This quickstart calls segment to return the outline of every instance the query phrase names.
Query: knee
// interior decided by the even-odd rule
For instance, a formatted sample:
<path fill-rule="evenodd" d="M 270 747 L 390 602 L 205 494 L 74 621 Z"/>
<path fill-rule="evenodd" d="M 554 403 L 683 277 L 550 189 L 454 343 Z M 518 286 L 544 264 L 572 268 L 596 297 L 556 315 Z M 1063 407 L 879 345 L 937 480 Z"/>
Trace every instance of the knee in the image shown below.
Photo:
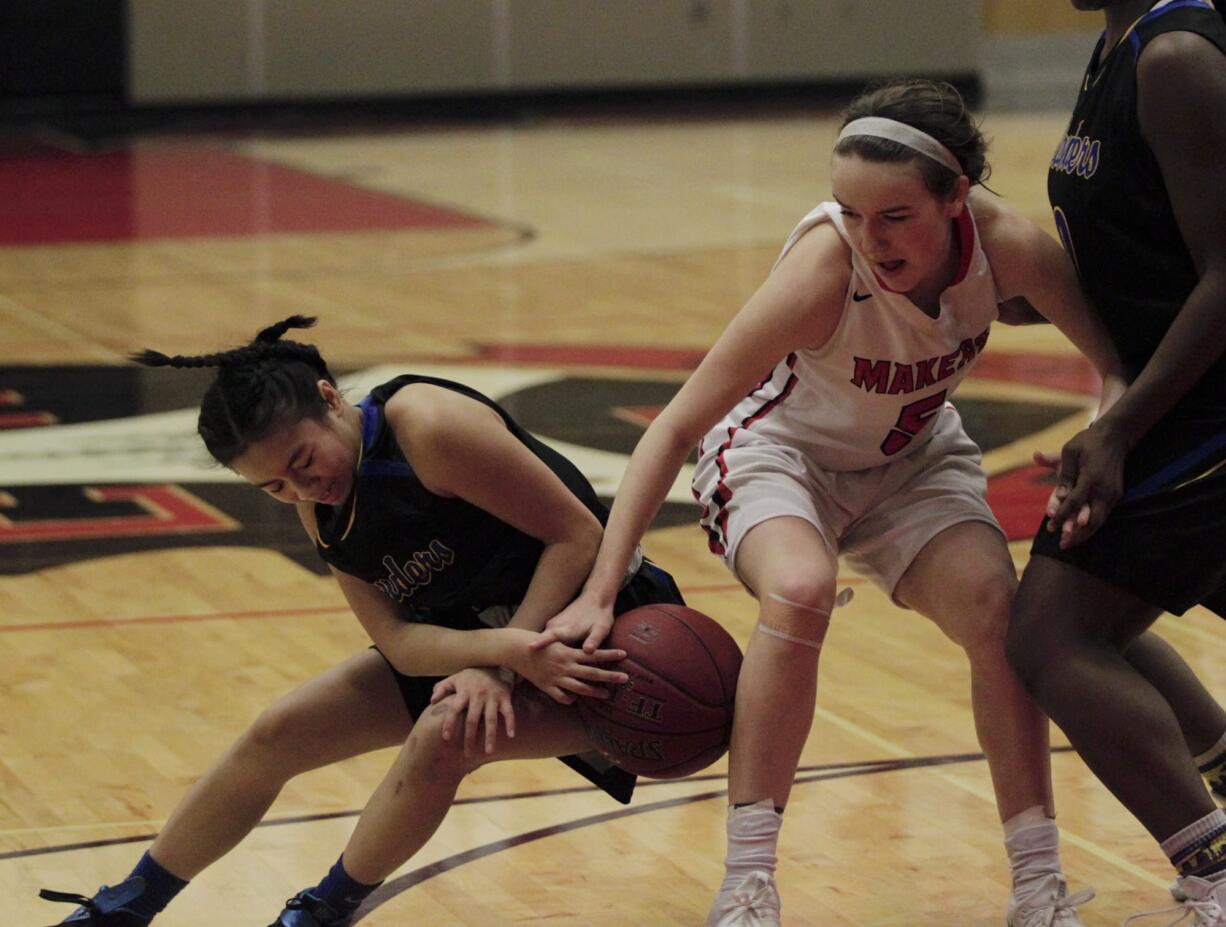
<path fill-rule="evenodd" d="M 759 622 L 774 630 L 818 643 L 823 640 L 828 628 L 835 595 L 835 586 L 832 580 L 800 574 L 771 584 L 760 595 L 760 611 Z"/>
<path fill-rule="evenodd" d="M 482 764 L 482 755 L 478 753 L 467 757 L 464 753 L 464 732 L 462 715 L 457 721 L 449 740 L 443 738 L 444 722 L 448 712 L 449 698 L 428 707 L 415 722 L 407 740 L 405 754 L 411 764 L 427 771 L 430 776 L 439 777 L 461 778 Z"/>
<path fill-rule="evenodd" d="M 277 704 L 264 710 L 242 736 L 235 747 L 235 752 L 245 758 L 252 758 L 273 756 L 282 757 L 301 750 L 304 738 L 310 737 L 311 719 L 291 706 Z"/>
<path fill-rule="evenodd" d="M 1018 599 L 1014 602 L 1004 640 L 1005 657 L 1013 671 L 1033 696 L 1040 685 L 1044 669 L 1049 664 L 1048 651 L 1039 615 L 1024 600 Z"/>
<path fill-rule="evenodd" d="M 986 581 L 971 597 L 972 605 L 965 620 L 956 624 L 951 635 L 966 651 L 970 660 L 982 659 L 999 660 L 1005 650 L 1015 592 L 1015 583 L 1002 581 Z"/>

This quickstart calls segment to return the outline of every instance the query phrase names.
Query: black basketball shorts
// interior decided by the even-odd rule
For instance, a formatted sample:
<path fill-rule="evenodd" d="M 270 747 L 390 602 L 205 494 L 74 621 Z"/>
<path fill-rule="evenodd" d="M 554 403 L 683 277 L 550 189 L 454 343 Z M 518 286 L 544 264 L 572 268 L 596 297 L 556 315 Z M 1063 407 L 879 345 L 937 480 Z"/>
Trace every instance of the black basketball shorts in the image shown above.
<path fill-rule="evenodd" d="M 1162 421 L 1146 435 L 1129 456 L 1125 468 L 1125 493 L 1099 530 L 1080 545 L 1061 551 L 1057 534 L 1048 531 L 1045 520 L 1032 544 L 1032 553 L 1065 562 L 1127 591 L 1146 602 L 1178 615 L 1199 603 L 1226 618 L 1226 422 L 1188 416 L 1176 421 Z"/>

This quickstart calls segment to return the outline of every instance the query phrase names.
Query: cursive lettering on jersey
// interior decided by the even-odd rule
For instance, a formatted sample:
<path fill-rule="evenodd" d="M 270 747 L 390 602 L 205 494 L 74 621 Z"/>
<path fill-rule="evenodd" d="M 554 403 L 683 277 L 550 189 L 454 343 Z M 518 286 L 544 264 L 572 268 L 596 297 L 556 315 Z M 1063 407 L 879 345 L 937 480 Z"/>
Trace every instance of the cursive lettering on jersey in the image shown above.
<path fill-rule="evenodd" d="M 425 550 L 418 551 L 402 563 L 398 563 L 390 554 L 382 557 L 382 563 L 388 574 L 386 578 L 375 581 L 375 585 L 395 601 L 404 602 L 410 599 L 419 587 L 428 585 L 439 572 L 456 561 L 455 552 L 435 538 Z"/>

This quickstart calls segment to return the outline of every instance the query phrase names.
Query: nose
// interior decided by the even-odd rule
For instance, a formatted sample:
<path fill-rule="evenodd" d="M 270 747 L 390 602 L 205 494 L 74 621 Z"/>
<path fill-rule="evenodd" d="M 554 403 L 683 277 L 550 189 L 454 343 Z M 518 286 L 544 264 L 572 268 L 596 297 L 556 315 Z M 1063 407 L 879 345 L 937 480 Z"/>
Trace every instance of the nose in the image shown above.
<path fill-rule="evenodd" d="M 288 482 L 290 488 L 299 501 L 310 501 L 316 482 L 315 478 L 302 474 L 296 474 L 289 477 Z"/>
<path fill-rule="evenodd" d="M 864 225 L 864 231 L 865 243 L 868 247 L 863 250 L 873 251 L 885 248 L 890 241 L 885 223 L 879 220 L 869 219 Z"/>

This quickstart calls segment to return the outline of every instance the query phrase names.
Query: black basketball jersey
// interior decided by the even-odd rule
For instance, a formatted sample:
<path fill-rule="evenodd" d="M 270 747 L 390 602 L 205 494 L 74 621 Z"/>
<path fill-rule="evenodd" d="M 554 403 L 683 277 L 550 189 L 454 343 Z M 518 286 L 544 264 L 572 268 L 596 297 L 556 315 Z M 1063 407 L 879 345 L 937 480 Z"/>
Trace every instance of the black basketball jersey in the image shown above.
<path fill-rule="evenodd" d="M 1171 31 L 1188 31 L 1204 36 L 1226 55 L 1226 27 L 1219 12 L 1202 0 L 1163 0 L 1143 15 L 1113 49 L 1104 48 L 1104 34 L 1090 61 L 1068 129 L 1051 162 L 1048 187 L 1059 235 L 1077 267 L 1086 293 L 1102 317 L 1130 376 L 1134 378 L 1149 360 L 1198 279 L 1194 264 L 1181 236 L 1157 160 L 1141 132 L 1137 111 L 1137 63 L 1145 46 L 1157 36 Z M 1216 419 L 1226 416 L 1226 361 L 1218 361 L 1177 407 L 1187 410 L 1214 410 Z"/>
<path fill-rule="evenodd" d="M 462 612 L 518 604 L 523 598 L 543 549 L 543 543 L 462 499 L 442 497 L 428 491 L 413 472 L 384 416 L 384 403 L 401 388 L 414 383 L 427 383 L 451 389 L 484 403 L 500 415 L 513 435 L 543 460 L 603 524 L 607 513 L 591 486 L 573 464 L 528 433 L 492 400 L 461 384 L 425 376 L 405 375 L 374 388 L 358 405 L 363 414 L 363 446 L 353 492 L 343 507 L 316 505 L 317 549 L 324 560 L 339 570 L 377 586 L 394 601 L 406 606 L 422 620 L 432 621 L 437 614 L 450 614 L 445 623 L 454 624 Z M 505 492 L 517 492 L 517 486 L 506 485 Z"/>

